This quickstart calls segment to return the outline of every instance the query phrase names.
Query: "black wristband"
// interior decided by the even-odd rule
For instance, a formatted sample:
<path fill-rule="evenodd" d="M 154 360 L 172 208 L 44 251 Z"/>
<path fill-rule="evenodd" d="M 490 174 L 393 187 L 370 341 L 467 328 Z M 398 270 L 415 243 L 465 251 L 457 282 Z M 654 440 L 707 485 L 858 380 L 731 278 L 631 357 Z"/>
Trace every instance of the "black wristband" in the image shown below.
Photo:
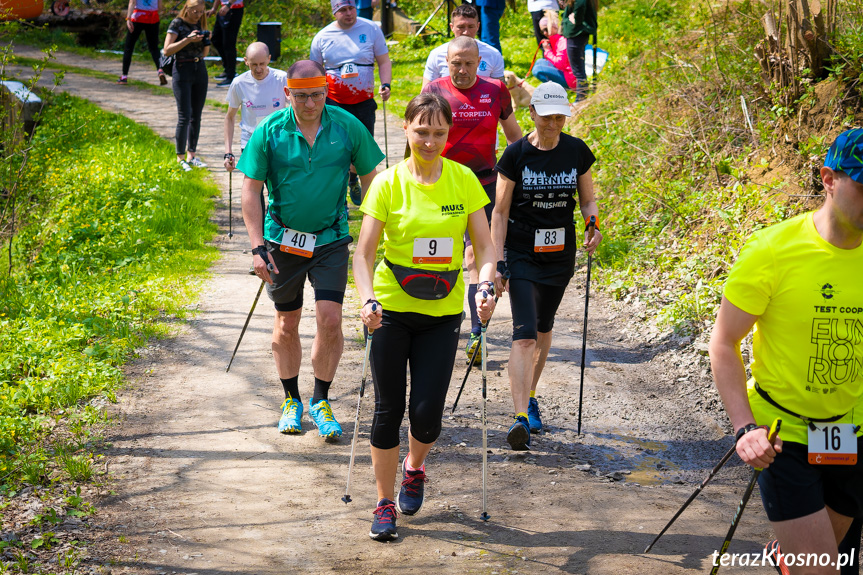
<path fill-rule="evenodd" d="M 495 291 L 493 282 L 484 281 L 477 284 L 477 291 L 486 291 L 489 295 L 493 296 L 495 295 Z M 485 288 L 479 288 L 484 285 L 488 286 Z"/>
<path fill-rule="evenodd" d="M 363 305 L 363 307 L 364 307 L 370 303 L 372 303 L 376 304 L 380 306 L 380 302 L 378 300 L 369 298 Z"/>
<path fill-rule="evenodd" d="M 735 442 L 738 442 L 742 436 L 749 432 L 761 427 L 754 423 L 751 423 L 739 429 L 738 429 L 735 435 Z"/>
<path fill-rule="evenodd" d="M 232 159 L 236 157 L 231 153 L 225 153 L 223 158 L 226 159 L 230 158 Z"/>
<path fill-rule="evenodd" d="M 503 260 L 501 260 L 497 262 L 496 267 L 496 271 L 505 277 L 508 271 L 507 263 Z"/>
<path fill-rule="evenodd" d="M 265 257 L 268 251 L 265 245 L 261 245 L 252 249 L 251 252 L 254 255 L 259 255 L 265 262 L 269 262 Z"/>
<path fill-rule="evenodd" d="M 389 83 L 382 83 L 381 86 L 382 89 L 386 88 L 387 89 L 391 89 L 391 88 Z"/>

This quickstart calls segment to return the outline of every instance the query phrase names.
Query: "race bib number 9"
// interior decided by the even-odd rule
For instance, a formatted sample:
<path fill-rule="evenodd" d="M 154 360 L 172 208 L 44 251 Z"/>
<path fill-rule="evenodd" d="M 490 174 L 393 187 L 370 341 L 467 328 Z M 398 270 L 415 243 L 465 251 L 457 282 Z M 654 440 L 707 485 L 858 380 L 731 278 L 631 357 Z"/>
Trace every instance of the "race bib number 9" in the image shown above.
<path fill-rule="evenodd" d="M 554 229 L 536 229 L 534 252 L 554 252 L 563 251 L 565 247 L 565 232 L 564 228 L 558 228 Z"/>
<path fill-rule="evenodd" d="M 448 264 L 452 262 L 452 258 L 454 242 L 453 237 L 445 237 L 441 238 L 414 238 L 413 255 L 412 260 L 414 264 Z"/>
<path fill-rule="evenodd" d="M 857 461 L 857 438 L 855 432 L 855 426 L 851 424 L 828 424 L 822 426 L 816 425 L 810 426 L 808 432 L 808 460 L 809 464 L 836 465 L 854 465 Z"/>
<path fill-rule="evenodd" d="M 353 63 L 347 63 L 342 65 L 340 74 L 342 78 L 354 78 L 358 76 L 358 72 L 357 65 Z"/>
<path fill-rule="evenodd" d="M 280 247 L 281 251 L 303 257 L 310 258 L 313 256 L 316 239 L 316 235 L 310 233 L 306 233 L 286 228 L 284 231 Z"/>

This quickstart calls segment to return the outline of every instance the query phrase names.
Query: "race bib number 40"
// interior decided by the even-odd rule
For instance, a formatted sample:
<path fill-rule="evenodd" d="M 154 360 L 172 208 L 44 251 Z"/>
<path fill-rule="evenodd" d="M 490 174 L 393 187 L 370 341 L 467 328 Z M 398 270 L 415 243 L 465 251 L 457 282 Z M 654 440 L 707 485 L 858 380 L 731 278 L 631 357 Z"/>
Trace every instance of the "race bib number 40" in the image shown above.
<path fill-rule="evenodd" d="M 810 426 L 808 432 L 808 460 L 809 464 L 838 465 L 854 465 L 857 461 L 857 438 L 855 432 L 855 426 L 851 424 L 833 424 L 827 423 L 822 426 L 816 425 Z"/>
<path fill-rule="evenodd" d="M 353 63 L 347 63 L 341 66 L 341 71 L 340 76 L 343 78 L 353 78 L 358 76 L 358 72 L 357 65 Z"/>
<path fill-rule="evenodd" d="M 415 238 L 414 241 L 412 262 L 415 264 L 448 264 L 452 262 L 452 258 L 454 242 L 453 237 L 445 237 L 441 238 Z"/>
<path fill-rule="evenodd" d="M 558 228 L 554 229 L 536 229 L 534 252 L 554 252 L 563 251 L 565 247 L 565 232 L 564 228 Z"/>
<path fill-rule="evenodd" d="M 316 235 L 310 233 L 306 233 L 286 228 L 284 231 L 281 243 L 280 250 L 284 252 L 308 258 L 313 256 L 316 239 Z"/>

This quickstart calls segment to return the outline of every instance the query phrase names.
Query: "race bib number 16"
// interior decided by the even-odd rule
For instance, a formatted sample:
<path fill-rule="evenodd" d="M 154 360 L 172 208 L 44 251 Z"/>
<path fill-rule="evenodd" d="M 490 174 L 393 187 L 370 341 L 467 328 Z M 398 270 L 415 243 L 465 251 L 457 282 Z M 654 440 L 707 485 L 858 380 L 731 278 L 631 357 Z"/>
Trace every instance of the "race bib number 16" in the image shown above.
<path fill-rule="evenodd" d="M 808 460 L 809 464 L 842 465 L 854 465 L 857 461 L 857 438 L 855 432 L 855 426 L 851 424 L 835 424 L 827 423 L 822 426 L 816 425 L 810 426 L 808 432 Z"/>
<path fill-rule="evenodd" d="M 280 248 L 281 251 L 303 257 L 310 258 L 313 256 L 316 239 L 316 235 L 310 233 L 306 233 L 286 228 L 284 231 Z"/>

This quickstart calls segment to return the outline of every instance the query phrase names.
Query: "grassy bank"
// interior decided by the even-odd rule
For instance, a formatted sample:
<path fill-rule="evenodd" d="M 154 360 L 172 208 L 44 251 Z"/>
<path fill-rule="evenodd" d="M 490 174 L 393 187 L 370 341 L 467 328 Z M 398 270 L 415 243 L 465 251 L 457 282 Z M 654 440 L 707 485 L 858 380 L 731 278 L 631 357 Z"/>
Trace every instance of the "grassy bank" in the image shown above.
<path fill-rule="evenodd" d="M 208 219 L 216 189 L 196 172 L 187 175 L 177 169 L 171 145 L 135 122 L 100 110 L 81 100 L 64 95 L 53 97 L 36 132 L 20 186 L 18 230 L 13 243 L 11 272 L 5 260 L 0 277 L 0 487 L 8 491 L 22 482 L 38 485 L 57 480 L 86 480 L 93 474 L 89 425 L 102 417 L 99 405 L 110 398 L 122 379 L 121 366 L 146 338 L 168 332 L 168 320 L 182 316 L 216 251 L 204 244 L 215 232 Z"/>

